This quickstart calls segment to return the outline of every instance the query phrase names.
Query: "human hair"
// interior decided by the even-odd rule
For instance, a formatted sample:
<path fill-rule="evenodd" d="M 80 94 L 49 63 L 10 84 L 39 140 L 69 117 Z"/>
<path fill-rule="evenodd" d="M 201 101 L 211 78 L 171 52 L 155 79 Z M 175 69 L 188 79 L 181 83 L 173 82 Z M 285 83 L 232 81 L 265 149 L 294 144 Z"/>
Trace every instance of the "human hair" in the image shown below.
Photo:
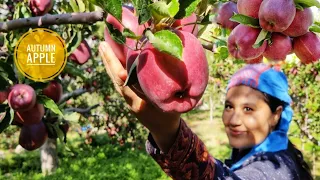
<path fill-rule="evenodd" d="M 312 174 L 311 176 L 310 168 L 306 162 L 303 157 L 303 155 L 299 149 L 297 149 L 295 145 L 289 140 L 288 147 L 287 149 L 290 154 L 290 155 L 295 162 L 298 168 L 299 166 L 299 171 L 298 171 L 302 179 L 311 180 L 313 179 Z M 264 99 L 265 101 L 269 106 L 273 114 L 274 112 L 275 114 L 277 107 L 282 106 L 284 109 L 284 105 L 285 107 L 286 103 L 276 98 L 265 93 L 263 93 L 265 98 Z M 277 125 L 276 128 L 276 130 L 278 125 L 280 121 L 280 120 L 279 120 Z"/>

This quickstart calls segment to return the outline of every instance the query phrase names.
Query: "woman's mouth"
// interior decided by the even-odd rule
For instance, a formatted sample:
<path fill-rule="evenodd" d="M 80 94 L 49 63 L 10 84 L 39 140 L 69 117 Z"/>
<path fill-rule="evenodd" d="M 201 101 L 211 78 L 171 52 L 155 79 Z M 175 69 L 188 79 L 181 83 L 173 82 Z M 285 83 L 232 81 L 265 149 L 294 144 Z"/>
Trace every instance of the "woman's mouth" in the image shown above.
<path fill-rule="evenodd" d="M 230 129 L 230 134 L 233 136 L 239 136 L 245 134 L 245 131 L 242 131 Z"/>

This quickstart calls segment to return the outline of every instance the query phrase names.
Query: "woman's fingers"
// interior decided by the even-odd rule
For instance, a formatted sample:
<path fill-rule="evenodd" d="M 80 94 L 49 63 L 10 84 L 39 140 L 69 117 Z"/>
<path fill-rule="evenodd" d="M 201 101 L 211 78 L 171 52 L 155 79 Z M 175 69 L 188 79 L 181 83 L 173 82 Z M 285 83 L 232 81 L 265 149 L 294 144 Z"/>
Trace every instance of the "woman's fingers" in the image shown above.
<path fill-rule="evenodd" d="M 126 76 L 126 71 L 122 66 L 122 65 L 114 53 L 112 49 L 109 44 L 105 42 L 101 42 L 99 48 L 99 52 L 104 64 L 108 74 L 112 80 L 115 86 L 115 87 L 120 94 L 122 94 L 122 87 L 124 83 Z"/>

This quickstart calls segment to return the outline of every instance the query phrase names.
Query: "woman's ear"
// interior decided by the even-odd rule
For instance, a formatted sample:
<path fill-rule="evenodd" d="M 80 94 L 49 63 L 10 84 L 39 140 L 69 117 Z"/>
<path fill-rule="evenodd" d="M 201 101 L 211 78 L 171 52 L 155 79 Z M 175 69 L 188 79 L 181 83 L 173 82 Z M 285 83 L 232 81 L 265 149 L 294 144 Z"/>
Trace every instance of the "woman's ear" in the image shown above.
<path fill-rule="evenodd" d="M 273 114 L 273 118 L 271 124 L 270 123 L 271 127 L 272 127 L 274 128 L 278 123 L 280 120 L 283 109 L 283 108 L 282 106 L 278 106 L 276 110 Z"/>

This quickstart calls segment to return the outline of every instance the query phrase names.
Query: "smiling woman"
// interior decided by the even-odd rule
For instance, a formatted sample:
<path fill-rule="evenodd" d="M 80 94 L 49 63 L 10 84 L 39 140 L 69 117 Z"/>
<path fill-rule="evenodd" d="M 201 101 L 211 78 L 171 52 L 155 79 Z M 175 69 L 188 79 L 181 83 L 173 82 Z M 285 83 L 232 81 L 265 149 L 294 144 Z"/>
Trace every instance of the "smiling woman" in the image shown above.
<path fill-rule="evenodd" d="M 291 107 L 291 99 L 288 93 L 288 85 L 286 77 L 282 71 L 265 64 L 248 65 L 243 68 L 233 75 L 228 84 L 224 110 L 222 118 L 229 141 L 233 149 L 231 159 L 227 160 L 223 163 L 209 154 L 204 144 L 195 133 L 193 133 L 178 113 L 167 113 L 160 110 L 154 106 L 142 95 L 138 96 L 134 88 L 127 86 L 123 86 L 127 73 L 107 43 L 102 43 L 99 48 L 103 60 L 108 73 L 114 82 L 116 89 L 126 100 L 132 111 L 143 125 L 147 127 L 150 131 L 146 145 L 146 150 L 167 174 L 174 179 L 285 179 L 289 180 L 296 179 L 312 179 L 309 168 L 303 159 L 301 152 L 295 148 L 289 140 L 287 134 L 293 114 Z"/>

